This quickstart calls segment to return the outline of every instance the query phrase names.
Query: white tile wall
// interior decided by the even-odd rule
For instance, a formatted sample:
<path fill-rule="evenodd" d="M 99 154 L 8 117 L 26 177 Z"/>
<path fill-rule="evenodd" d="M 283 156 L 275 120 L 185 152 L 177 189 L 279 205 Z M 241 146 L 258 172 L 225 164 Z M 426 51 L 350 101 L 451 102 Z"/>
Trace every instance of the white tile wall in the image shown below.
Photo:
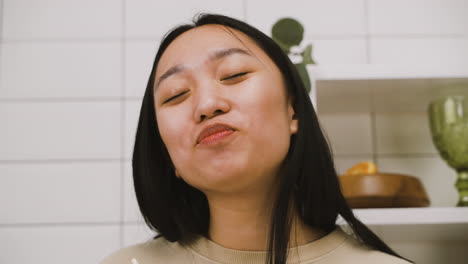
<path fill-rule="evenodd" d="M 146 89 L 156 54 L 159 43 L 156 41 L 128 41 L 126 44 L 125 71 L 126 80 L 125 84 L 126 96 L 142 98 Z"/>
<path fill-rule="evenodd" d="M 317 90 L 317 98 L 321 98 L 317 103 L 317 110 L 319 114 L 326 113 L 328 114 L 333 113 L 338 114 L 345 113 L 352 114 L 367 113 L 372 112 L 373 103 L 371 89 L 367 81 L 355 81 L 351 82 L 344 80 L 330 82 L 326 81 L 317 81 L 316 86 L 321 88 Z M 352 68 L 352 65 L 348 66 Z"/>
<path fill-rule="evenodd" d="M 468 68 L 468 36 L 456 38 L 438 38 L 434 37 L 412 38 L 381 38 L 371 39 L 370 44 L 371 63 L 380 64 L 399 65 L 397 64 L 422 65 L 428 65 L 433 64 L 442 65 L 449 69 L 464 68 Z"/>
<path fill-rule="evenodd" d="M 123 156 L 127 159 L 131 159 L 133 155 L 133 151 L 135 140 L 137 127 L 139 118 L 139 114 L 141 109 L 142 99 L 138 100 L 126 100 L 125 105 L 126 109 L 125 110 L 125 134 L 124 151 Z"/>
<path fill-rule="evenodd" d="M 320 65 L 355 64 L 365 64 L 367 58 L 366 47 L 366 42 L 364 38 L 360 38 L 356 39 L 342 39 L 338 40 L 332 39 L 328 39 L 304 40 L 303 43 L 312 44 L 313 46 L 312 56 L 316 63 Z"/>
<path fill-rule="evenodd" d="M 428 34 L 432 35 L 445 34 L 468 34 L 468 16 L 466 15 L 468 11 L 468 6 L 466 0 L 395 0 L 391 1 L 383 0 L 370 0 L 368 3 L 370 32 L 373 34 L 405 34 L 424 35 Z"/>
<path fill-rule="evenodd" d="M 122 1 L 106 0 L 83 0 L 79 1 L 69 0 L 3 0 L 3 37 L 8 40 L 17 39 L 65 39 L 102 38 L 116 38 L 121 36 L 122 20 Z"/>
<path fill-rule="evenodd" d="M 414 112 L 410 113 L 400 113 L 376 114 L 376 145 L 377 153 L 382 154 L 408 154 L 421 153 L 426 154 L 431 153 L 436 154 L 438 153 L 433 144 L 429 126 L 428 114 L 425 112 Z"/>
<path fill-rule="evenodd" d="M 175 0 L 162 2 L 150 0 L 134 0 L 132 1 L 127 1 L 125 12 L 126 18 L 125 29 L 127 37 L 136 38 L 150 38 L 159 40 L 169 29 L 178 25 L 191 22 L 195 14 L 201 12 L 209 12 L 220 13 L 240 19 L 244 18 L 243 1 L 225 1 L 209 0 L 193 1 Z"/>
<path fill-rule="evenodd" d="M 0 160 L 59 159 L 114 159 L 120 157 L 120 121 L 119 102 L 80 102 L 67 101 L 47 103 L 39 102 L 9 102 L 0 104 L 0 119 L 3 125 L 0 131 Z"/>
<path fill-rule="evenodd" d="M 173 26 L 190 21 L 197 11 L 219 12 L 245 20 L 269 34 L 272 24 L 281 17 L 292 16 L 305 25 L 305 40 L 314 44 L 313 56 L 319 64 L 330 65 L 371 63 L 416 65 L 436 64 L 455 69 L 468 66 L 468 37 L 466 1 L 460 0 L 366 0 L 292 0 L 287 2 L 260 0 L 226 1 L 206 0 L 201 1 L 103 0 L 0 0 L 0 158 L 0 249 L 0 263 L 95 263 L 119 247 L 144 241 L 153 235 L 142 223 L 132 188 L 131 167 L 130 161 L 140 101 L 146 86 L 159 39 Z M 342 173 L 356 162 L 375 158 L 381 170 L 419 175 L 424 182 L 434 206 L 451 206 L 457 201 L 454 186 L 455 174 L 434 152 L 428 144 L 428 134 L 422 130 L 424 119 L 419 116 L 385 116 L 377 120 L 377 148 L 384 153 L 372 153 L 370 117 L 362 114 L 371 107 L 370 98 L 349 97 L 345 92 L 341 98 L 332 98 L 320 109 L 335 113 L 320 117 L 335 150 L 337 171 Z M 395 248 L 401 252 L 420 256 L 420 263 L 440 263 L 438 256 L 446 260 L 463 253 L 462 244 L 440 244 L 441 253 L 436 255 L 433 244 L 400 244 Z M 336 114 L 351 105 L 357 111 L 341 114 Z M 405 142 L 404 146 L 394 146 L 393 140 Z M 407 137 L 406 133 L 417 134 L 418 138 Z M 402 129 L 394 129 L 397 123 Z"/>
<path fill-rule="evenodd" d="M 426 112 L 429 104 L 432 100 L 439 97 L 441 95 L 436 91 L 445 89 L 427 89 L 430 87 L 436 87 L 431 83 L 434 82 L 430 80 L 412 79 L 414 80 L 402 79 L 390 80 L 375 82 L 372 83 L 373 88 L 373 107 L 376 112 L 385 113 L 395 113 Z M 415 102 L 414 98 L 418 98 L 417 102 Z"/>
<path fill-rule="evenodd" d="M 247 21 L 258 28 L 265 33 L 270 35 L 272 25 L 279 19 L 283 17 L 293 17 L 302 23 L 305 28 L 304 34 L 308 37 L 319 36 L 345 36 L 354 35 L 361 36 L 365 35 L 365 0 L 301 0 L 279 1 L 257 0 L 259 1 L 247 1 Z"/>
<path fill-rule="evenodd" d="M 157 234 L 148 228 L 147 225 L 142 222 L 141 222 L 137 224 L 125 224 L 124 227 L 124 243 L 123 241 L 124 246 L 128 246 L 144 242 L 150 240 L 156 236 Z"/>
<path fill-rule="evenodd" d="M 0 68 L 0 88 L 0 98 L 41 98 L 64 97 L 101 97 L 120 96 L 121 70 L 121 43 L 112 41 L 96 42 L 59 42 L 35 42 L 5 43 L 1 45 L 2 58 Z"/>
<path fill-rule="evenodd" d="M 80 264 L 87 263 L 97 263 L 107 255 L 116 250 L 119 246 L 118 225 L 98 226 L 36 226 L 0 227 L 0 247 L 2 251 L 0 255 L 0 263 L 19 263 L 23 264 L 54 263 Z"/>
<path fill-rule="evenodd" d="M 67 163 L 57 164 L 51 163 L 27 164 L 0 164 L 0 206 L 2 210 L 0 214 L 0 224 L 30 223 L 70 223 L 85 222 L 89 223 L 104 222 L 118 222 L 120 218 L 120 163 L 116 162 L 88 163 Z"/>
<path fill-rule="evenodd" d="M 361 154 L 372 155 L 372 144 L 371 121 L 369 114 L 321 114 L 319 118 L 320 122 L 324 129 L 324 131 L 328 137 L 335 155 L 357 155 Z"/>

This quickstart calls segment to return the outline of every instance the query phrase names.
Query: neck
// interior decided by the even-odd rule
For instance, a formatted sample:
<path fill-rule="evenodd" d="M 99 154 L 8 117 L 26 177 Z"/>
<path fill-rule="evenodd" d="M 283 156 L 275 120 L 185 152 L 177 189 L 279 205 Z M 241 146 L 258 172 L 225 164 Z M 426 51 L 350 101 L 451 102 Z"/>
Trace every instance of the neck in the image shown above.
<path fill-rule="evenodd" d="M 210 208 L 210 219 L 209 238 L 213 241 L 222 246 L 230 249 L 256 251 L 264 251 L 268 249 L 268 242 L 270 230 L 271 214 L 272 203 L 269 195 L 265 195 L 262 200 L 257 193 L 250 195 L 246 194 L 242 195 L 237 194 L 233 195 L 207 195 Z M 294 211 L 291 227 L 290 247 L 302 245 L 315 240 L 323 236 L 323 233 L 304 224 Z"/>

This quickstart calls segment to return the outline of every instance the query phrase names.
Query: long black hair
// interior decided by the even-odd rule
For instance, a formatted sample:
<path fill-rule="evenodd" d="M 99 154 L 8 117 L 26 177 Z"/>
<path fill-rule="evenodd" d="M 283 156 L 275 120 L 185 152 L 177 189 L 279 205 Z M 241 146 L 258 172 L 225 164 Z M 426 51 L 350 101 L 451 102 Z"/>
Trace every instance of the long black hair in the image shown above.
<path fill-rule="evenodd" d="M 279 189 L 275 198 L 271 220 L 267 263 L 286 263 L 291 227 L 291 211 L 295 209 L 304 223 L 328 233 L 336 228 L 336 222 L 339 215 L 348 223 L 356 237 L 371 248 L 400 257 L 370 230 L 354 216 L 342 195 L 330 148 L 320 127 L 318 119 L 308 94 L 296 69 L 288 57 L 272 39 L 260 31 L 244 22 L 226 16 L 211 14 L 202 14 L 193 20 L 193 24 L 179 26 L 170 31 L 163 39 L 157 52 L 142 103 L 136 136 L 132 162 L 135 192 L 141 212 L 148 226 L 170 241 L 186 242 L 193 234 L 207 236 L 210 218 L 208 202 L 204 193 L 175 177 L 175 169 L 160 135 L 156 118 L 153 96 L 153 88 L 157 66 L 162 55 L 170 43 L 181 34 L 196 27 L 211 24 L 215 24 L 238 30 L 252 39 L 271 59 L 281 71 L 288 94 L 293 100 L 293 107 L 299 124 L 297 133 L 291 136 L 290 146 L 279 175 Z"/>

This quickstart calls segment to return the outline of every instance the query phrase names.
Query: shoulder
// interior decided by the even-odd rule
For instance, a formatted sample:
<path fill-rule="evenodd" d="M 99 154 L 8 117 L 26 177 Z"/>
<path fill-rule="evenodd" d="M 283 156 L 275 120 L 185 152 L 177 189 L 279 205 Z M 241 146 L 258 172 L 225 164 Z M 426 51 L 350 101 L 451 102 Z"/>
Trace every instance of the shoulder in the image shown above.
<path fill-rule="evenodd" d="M 126 247 L 115 252 L 103 259 L 99 264 L 142 264 L 175 263 L 180 263 L 179 261 L 184 259 L 188 251 L 177 242 L 170 242 L 161 237 L 154 240 Z"/>
<path fill-rule="evenodd" d="M 395 256 L 379 251 L 371 249 L 364 245 L 353 237 L 349 235 L 345 242 L 342 246 L 341 249 L 336 252 L 338 257 L 346 258 L 351 263 L 360 263 L 364 264 L 368 263 L 391 264 L 410 264 L 410 262 Z"/>

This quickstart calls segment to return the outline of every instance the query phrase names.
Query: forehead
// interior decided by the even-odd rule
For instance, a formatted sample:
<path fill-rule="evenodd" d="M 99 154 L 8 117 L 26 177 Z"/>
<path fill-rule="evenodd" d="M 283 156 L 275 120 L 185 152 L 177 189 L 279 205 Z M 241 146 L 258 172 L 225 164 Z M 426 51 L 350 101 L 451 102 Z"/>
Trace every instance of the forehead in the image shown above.
<path fill-rule="evenodd" d="M 249 37 L 243 33 L 235 29 L 226 27 L 221 25 L 204 25 L 185 32 L 176 38 L 167 48 L 162 55 L 157 67 L 156 76 L 159 76 L 168 68 L 177 64 L 187 64 L 199 62 L 206 60 L 207 54 L 220 49 L 227 48 L 240 48 L 250 51 L 256 57 L 263 62 L 268 62 L 269 58 L 263 50 Z"/>

